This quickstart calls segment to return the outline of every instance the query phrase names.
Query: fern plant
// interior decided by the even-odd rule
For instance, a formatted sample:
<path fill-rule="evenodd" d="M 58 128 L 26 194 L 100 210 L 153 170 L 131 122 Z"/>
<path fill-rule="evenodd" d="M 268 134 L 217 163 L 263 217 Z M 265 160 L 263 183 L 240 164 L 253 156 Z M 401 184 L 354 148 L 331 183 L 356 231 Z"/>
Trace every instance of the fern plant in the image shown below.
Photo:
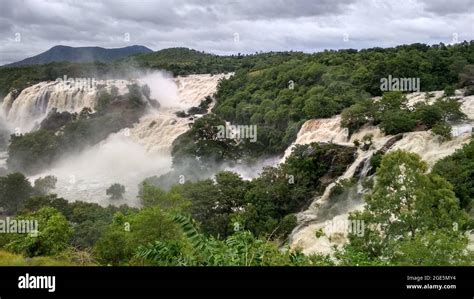
<path fill-rule="evenodd" d="M 251 232 L 243 230 L 237 232 L 223 240 L 216 239 L 212 236 L 208 237 L 200 233 L 194 220 L 187 216 L 177 214 L 171 216 L 172 220 L 180 227 L 185 238 L 184 242 L 179 241 L 167 242 L 157 241 L 139 248 L 136 253 L 136 258 L 155 265 L 168 266 L 172 265 L 189 266 L 257 266 L 280 265 L 299 265 L 310 264 L 309 260 L 302 254 L 298 252 L 281 251 L 272 243 L 266 240 L 255 237 Z"/>

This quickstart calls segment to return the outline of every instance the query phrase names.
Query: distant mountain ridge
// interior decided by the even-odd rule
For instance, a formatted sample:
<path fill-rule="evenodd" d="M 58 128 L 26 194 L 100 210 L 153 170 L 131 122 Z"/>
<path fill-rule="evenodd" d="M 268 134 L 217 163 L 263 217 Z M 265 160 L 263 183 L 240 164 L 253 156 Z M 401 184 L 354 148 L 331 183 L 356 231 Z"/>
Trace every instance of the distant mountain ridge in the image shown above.
<path fill-rule="evenodd" d="M 9 67 L 24 66 L 28 65 L 45 64 L 53 62 L 77 62 L 77 63 L 98 61 L 99 62 L 109 62 L 127 57 L 133 55 L 150 53 L 154 51 L 144 46 L 136 45 L 120 48 L 113 48 L 109 49 L 100 47 L 73 47 L 58 45 L 38 55 L 16 62 L 5 65 L 4 66 Z"/>

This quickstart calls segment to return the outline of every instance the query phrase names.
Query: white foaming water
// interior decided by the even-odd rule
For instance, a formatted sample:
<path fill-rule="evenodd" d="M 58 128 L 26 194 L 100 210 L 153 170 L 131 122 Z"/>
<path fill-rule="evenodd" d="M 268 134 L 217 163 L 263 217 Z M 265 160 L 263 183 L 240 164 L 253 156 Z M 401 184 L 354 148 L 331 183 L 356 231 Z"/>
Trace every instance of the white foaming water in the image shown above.
<path fill-rule="evenodd" d="M 52 167 L 41 174 L 30 178 L 33 182 L 36 178 L 51 175 L 56 176 L 58 180 L 54 192 L 69 200 L 79 200 L 98 203 L 104 205 L 111 203 L 116 204 L 126 204 L 137 207 L 138 184 L 146 177 L 163 174 L 170 170 L 171 162 L 170 156 L 148 153 L 145 148 L 123 134 L 113 134 L 101 143 L 86 150 L 77 155 L 65 158 L 56 163 Z M 126 192 L 123 200 L 117 201 L 108 200 L 105 190 L 114 183 L 120 183 L 126 187 Z"/>
<path fill-rule="evenodd" d="M 178 88 L 177 83 L 180 79 L 178 79 L 176 83 L 173 78 L 169 75 L 165 73 L 158 72 L 154 72 L 146 75 L 137 80 L 142 84 L 147 84 L 150 88 L 150 94 L 151 98 L 155 99 L 159 99 L 160 105 L 162 107 L 178 107 L 182 105 L 180 99 L 178 92 Z"/>
<path fill-rule="evenodd" d="M 5 151 L 1 151 L 0 154 L 0 168 L 5 168 L 7 167 L 7 163 L 8 153 Z"/>
<path fill-rule="evenodd" d="M 130 129 L 131 137 L 137 142 L 143 145 L 150 152 L 160 152 L 169 154 L 172 142 L 180 135 L 186 132 L 193 121 L 188 117 L 184 118 L 176 117 L 175 112 L 185 110 L 193 106 L 198 106 L 203 99 L 207 96 L 212 96 L 216 91 L 218 82 L 223 78 L 227 78 L 231 75 L 190 75 L 192 76 L 179 77 L 171 81 L 172 85 L 169 84 L 170 78 L 164 86 L 168 88 L 164 92 L 160 85 L 149 84 L 151 91 L 151 97 L 157 99 L 161 103 L 165 103 L 160 109 L 151 111 L 140 120 L 134 127 Z M 143 82 L 148 82 L 157 76 L 153 76 L 144 78 Z M 164 76 L 158 76 L 159 82 L 163 82 Z M 168 98 L 164 100 L 158 95 L 164 95 Z"/>
<path fill-rule="evenodd" d="M 350 145 L 348 138 L 349 133 L 347 129 L 341 127 L 340 125 L 341 119 L 340 114 L 331 118 L 323 119 L 313 119 L 305 122 L 298 133 L 296 141 L 286 150 L 281 162 L 284 162 L 291 153 L 293 149 L 296 144 L 308 144 L 314 142 L 329 142 L 346 145 Z"/>
<path fill-rule="evenodd" d="M 80 112 L 85 106 L 94 109 L 97 103 L 99 88 L 95 85 L 88 88 L 82 87 L 75 87 L 68 83 L 52 81 L 53 82 L 41 82 L 22 90 L 20 94 L 15 98 L 10 92 L 4 100 L 2 106 L 3 117 L 7 121 L 9 130 L 24 133 L 36 129 L 52 109 L 56 108 L 58 112 L 68 111 L 69 112 Z M 128 91 L 127 84 L 133 83 L 132 81 L 120 80 L 109 80 L 105 81 L 98 81 L 98 84 L 105 84 L 109 91 L 114 86 L 118 88 L 119 94 L 124 94 Z"/>
<path fill-rule="evenodd" d="M 98 203 L 105 205 L 110 203 L 117 204 L 126 203 L 130 205 L 138 205 L 137 195 L 139 183 L 148 177 L 163 174 L 170 170 L 171 162 L 170 150 L 172 142 L 180 135 L 188 130 L 192 121 L 188 118 L 178 118 L 174 113 L 181 110 L 196 106 L 208 95 L 212 96 L 216 90 L 218 81 L 227 76 L 221 75 L 196 75 L 185 77 L 172 78 L 160 73 L 153 73 L 136 80 L 141 83 L 145 83 L 150 87 L 151 97 L 159 101 L 162 106 L 158 110 L 152 109 L 132 128 L 123 130 L 115 134 L 110 135 L 107 139 L 77 155 L 65 157 L 53 165 L 49 170 L 30 178 L 31 180 L 48 175 L 55 175 L 58 179 L 55 193 L 69 200 L 79 200 Z M 112 201 L 107 198 L 105 190 L 113 183 L 123 184 L 126 188 L 124 199 L 119 201 Z"/>
<path fill-rule="evenodd" d="M 363 203 L 348 206 L 341 214 L 325 219 L 318 219 L 318 211 L 329 201 L 331 190 L 337 182 L 343 179 L 352 178 L 358 165 L 368 158 L 376 151 L 382 148 L 393 136 L 385 135 L 376 127 L 365 126 L 348 139 L 347 131 L 340 127 L 340 115 L 327 119 L 308 120 L 302 127 L 295 142 L 287 151 L 282 161 L 289 155 L 294 144 L 307 144 L 313 142 L 329 142 L 352 147 L 355 139 L 361 140 L 367 134 L 373 135 L 372 143 L 373 147 L 365 152 L 358 150 L 358 156 L 341 177 L 327 187 L 322 195 L 315 198 L 308 209 L 298 214 L 298 225 L 292 233 L 290 238 L 291 248 L 301 248 L 305 254 L 319 253 L 328 254 L 333 252 L 332 246 L 341 246 L 345 244 L 347 235 L 347 226 L 341 225 L 329 225 L 347 221 L 349 213 L 363 208 Z M 458 149 L 471 140 L 471 134 L 474 121 L 474 96 L 461 97 L 457 91 L 457 97 L 462 104 L 462 111 L 469 117 L 464 123 L 453 125 L 453 140 L 442 142 L 439 136 L 435 136 L 430 132 L 425 131 L 404 133 L 401 140 L 397 141 L 388 151 L 393 151 L 398 149 L 416 153 L 432 167 L 438 160 L 454 153 Z M 416 93 L 408 95 L 409 102 L 413 104 L 420 101 L 425 101 L 424 93 Z M 434 97 L 426 101 L 431 102 L 435 99 L 441 97 L 443 93 L 435 90 Z M 318 230 L 322 230 L 324 234 L 320 236 L 315 235 Z M 352 202 L 350 197 L 347 201 Z"/>

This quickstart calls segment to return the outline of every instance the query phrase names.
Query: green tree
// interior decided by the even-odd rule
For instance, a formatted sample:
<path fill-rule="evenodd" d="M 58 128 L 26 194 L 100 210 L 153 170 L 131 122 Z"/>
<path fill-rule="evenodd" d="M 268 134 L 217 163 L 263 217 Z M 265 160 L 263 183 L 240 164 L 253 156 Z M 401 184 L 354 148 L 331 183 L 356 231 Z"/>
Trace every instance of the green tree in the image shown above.
<path fill-rule="evenodd" d="M 196 120 L 191 129 L 177 138 L 173 143 L 172 155 L 173 157 L 173 166 L 178 167 L 187 162 L 190 159 L 187 157 L 195 157 L 204 164 L 209 163 L 213 164 L 225 160 L 232 160 L 241 155 L 241 154 L 235 140 L 231 138 L 221 138 L 219 134 L 226 124 L 224 120 L 215 115 L 210 114 Z"/>
<path fill-rule="evenodd" d="M 428 168 L 426 163 L 422 161 L 418 155 L 401 151 L 395 151 L 384 155 L 380 167 L 377 171 L 377 179 L 373 191 L 365 197 L 366 205 L 364 211 L 351 214 L 350 218 L 365 221 L 365 232 L 363 236 L 350 235 L 350 244 L 358 251 L 366 252 L 371 259 L 375 258 L 392 260 L 394 262 L 398 260 L 409 259 L 410 251 L 413 244 L 430 236 L 426 235 L 433 232 L 450 231 L 450 235 L 463 240 L 462 230 L 467 220 L 467 215 L 459 208 L 459 201 L 452 190 L 452 186 L 445 180 L 436 174 L 425 174 Z M 455 258 L 460 254 L 458 242 L 451 247 L 449 252 L 444 251 L 455 263 L 462 262 Z M 433 252 L 431 257 L 427 257 L 427 260 L 434 259 L 437 252 Z M 449 246 L 449 244 L 442 244 L 441 246 Z"/>
<path fill-rule="evenodd" d="M 8 243 L 5 247 L 10 250 L 16 253 L 21 253 L 29 256 L 56 255 L 69 246 L 69 242 L 73 232 L 67 220 L 60 212 L 53 208 L 45 207 L 34 213 L 27 215 L 16 217 L 17 220 L 24 220 L 37 221 L 37 232 L 25 233 L 20 233 L 12 235 Z"/>
<path fill-rule="evenodd" d="M 471 266 L 474 259 L 473 253 L 466 250 L 468 243 L 468 239 L 462 235 L 451 230 L 433 230 L 418 235 L 413 239 L 404 240 L 400 242 L 392 260 L 393 264 L 408 266 L 414 265 L 435 266 L 466 265 Z"/>
<path fill-rule="evenodd" d="M 434 106 L 439 107 L 443 112 L 442 116 L 442 120 L 447 121 L 454 122 L 466 119 L 467 117 L 462 111 L 461 106 L 462 108 L 462 102 L 454 98 L 445 98 L 437 100 L 434 104 Z"/>
<path fill-rule="evenodd" d="M 451 134 L 452 129 L 451 126 L 447 123 L 443 121 L 436 124 L 432 127 L 432 134 L 435 135 L 441 136 L 443 140 L 450 140 L 452 137 L 452 132 Z"/>
<path fill-rule="evenodd" d="M 373 120 L 373 115 L 371 112 L 373 105 L 372 100 L 368 100 L 363 102 L 357 103 L 350 107 L 342 111 L 341 118 L 341 126 L 349 129 L 349 133 L 352 134 L 360 128 L 365 124 Z"/>
<path fill-rule="evenodd" d="M 385 113 L 381 119 L 380 127 L 384 133 L 388 134 L 393 135 L 404 132 L 409 132 L 413 130 L 416 125 L 416 121 L 412 115 L 408 111 L 398 110 L 390 110 Z"/>
<path fill-rule="evenodd" d="M 23 174 L 19 173 L 13 173 L 4 177 L 0 177 L 0 207 L 2 207 L 7 214 L 12 214 L 16 213 L 18 209 L 22 207 L 23 203 L 29 198 L 33 191 L 33 188 L 28 180 Z"/>
<path fill-rule="evenodd" d="M 343 249 L 336 249 L 334 256 L 337 261 L 337 265 L 344 266 L 385 266 L 389 264 L 387 261 L 382 261 L 379 257 L 375 256 L 371 256 L 367 251 L 365 251 L 357 245 L 355 246 L 351 244 L 347 244 Z"/>
<path fill-rule="evenodd" d="M 470 65 L 465 65 L 464 69 L 459 73 L 459 83 L 461 87 L 466 87 L 473 86 L 474 84 L 474 64 L 468 64 Z"/>
<path fill-rule="evenodd" d="M 194 183 L 188 182 L 182 185 L 177 185 L 172 188 L 172 192 L 176 192 L 180 194 L 190 202 L 188 210 L 191 215 L 200 223 L 202 229 L 205 233 L 223 237 L 227 236 L 233 232 L 233 224 L 232 218 L 235 212 L 241 210 L 245 204 L 244 198 L 248 188 L 248 182 L 244 181 L 238 174 L 226 171 L 215 174 L 215 181 L 210 179 L 199 181 Z"/>
<path fill-rule="evenodd" d="M 450 85 L 451 86 L 446 86 L 444 90 L 444 96 L 454 96 L 455 94 L 455 87 Z"/>
<path fill-rule="evenodd" d="M 138 197 L 140 198 L 141 202 L 144 207 L 150 207 L 157 206 L 166 211 L 182 211 L 188 207 L 190 203 L 178 192 L 177 187 L 173 188 L 168 192 L 163 191 L 163 190 L 152 185 L 145 181 L 146 182 L 142 183 Z"/>
<path fill-rule="evenodd" d="M 17 136 L 15 135 L 11 135 L 10 144 L 8 148 L 8 152 L 9 156 L 7 161 L 9 169 L 13 169 L 19 171 L 24 171 L 29 173 L 33 173 L 49 165 L 54 159 L 59 150 L 58 139 L 53 133 L 45 130 L 37 130 L 39 131 L 32 132 Z"/>
<path fill-rule="evenodd" d="M 115 200 L 118 199 L 122 199 L 125 192 L 125 186 L 117 183 L 113 184 L 106 190 L 106 195 L 110 196 L 110 198 Z"/>
<path fill-rule="evenodd" d="M 51 190 L 55 189 L 57 181 L 57 178 L 53 176 L 50 175 L 45 177 L 39 178 L 34 181 L 34 194 L 39 196 L 43 195 L 47 195 Z"/>
<path fill-rule="evenodd" d="M 433 127 L 436 123 L 440 122 L 443 118 L 443 112 L 442 108 L 437 105 L 429 105 L 422 103 L 424 104 L 416 106 L 416 118 L 418 119 L 429 128 Z"/>
<path fill-rule="evenodd" d="M 96 203 L 91 203 L 79 201 L 70 202 L 53 194 L 44 196 L 31 196 L 25 203 L 20 213 L 30 214 L 39 210 L 45 207 L 53 207 L 59 211 L 64 215 L 74 228 L 74 233 L 71 239 L 71 245 L 77 248 L 85 250 L 92 248 L 108 226 L 112 223 L 114 214 L 119 212 L 125 215 L 136 213 L 138 209 L 129 207 L 125 205 L 118 207 L 113 206 L 103 207 Z"/>
<path fill-rule="evenodd" d="M 108 93 L 106 89 L 101 89 L 99 92 L 99 94 L 96 109 L 100 113 L 104 112 L 108 106 L 109 106 L 113 99 L 112 95 Z"/>
<path fill-rule="evenodd" d="M 60 212 L 67 217 L 69 217 L 71 213 L 69 203 L 68 201 L 62 198 L 58 198 L 56 194 L 48 194 L 50 195 L 36 196 L 32 196 L 26 200 L 20 212 L 21 213 L 32 213 L 37 211 L 44 207 L 51 207 L 56 209 Z"/>
<path fill-rule="evenodd" d="M 105 230 L 103 234 L 97 242 L 94 248 L 99 260 L 102 264 L 110 264 L 115 265 L 128 264 L 134 253 L 138 247 L 149 243 L 156 240 L 161 241 L 172 241 L 181 240 L 182 236 L 177 226 L 170 218 L 159 206 L 142 209 L 137 213 L 129 215 L 123 215 L 121 212 L 116 214 L 113 221 Z"/>
<path fill-rule="evenodd" d="M 440 175 L 450 182 L 454 187 L 454 192 L 459 199 L 462 207 L 468 211 L 471 211 L 472 206 L 472 202 L 474 198 L 474 140 L 469 143 L 464 145 L 462 149 L 458 149 L 454 154 L 438 161 L 433 168 L 433 173 Z"/>

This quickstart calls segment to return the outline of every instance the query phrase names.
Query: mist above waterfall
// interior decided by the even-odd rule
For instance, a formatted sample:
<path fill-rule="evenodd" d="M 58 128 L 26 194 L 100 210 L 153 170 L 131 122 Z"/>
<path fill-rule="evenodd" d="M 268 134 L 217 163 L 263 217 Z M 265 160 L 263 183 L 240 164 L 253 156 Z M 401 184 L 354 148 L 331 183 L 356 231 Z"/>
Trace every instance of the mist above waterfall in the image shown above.
<path fill-rule="evenodd" d="M 140 83 L 148 85 L 150 89 L 151 93 L 150 92 L 151 98 L 158 100 L 162 108 L 163 107 L 169 108 L 174 107 L 181 108 L 185 106 L 179 99 L 178 88 L 177 84 L 173 80 L 173 78 L 170 74 L 162 72 L 149 72 L 140 76 L 138 80 Z"/>
<path fill-rule="evenodd" d="M 69 200 L 79 200 L 98 203 L 104 205 L 111 203 L 117 204 L 126 203 L 133 206 L 138 204 L 136 197 L 138 190 L 138 184 L 146 177 L 153 175 L 162 174 L 170 170 L 171 162 L 170 156 L 147 152 L 144 147 L 133 141 L 124 131 L 112 135 L 99 144 L 91 147 L 77 155 L 66 156 L 55 164 L 48 170 L 39 175 L 30 178 L 32 180 L 47 175 L 55 175 L 58 180 L 55 192 Z M 119 183 L 127 187 L 123 200 L 110 202 L 107 198 L 105 191 L 113 183 Z"/>

